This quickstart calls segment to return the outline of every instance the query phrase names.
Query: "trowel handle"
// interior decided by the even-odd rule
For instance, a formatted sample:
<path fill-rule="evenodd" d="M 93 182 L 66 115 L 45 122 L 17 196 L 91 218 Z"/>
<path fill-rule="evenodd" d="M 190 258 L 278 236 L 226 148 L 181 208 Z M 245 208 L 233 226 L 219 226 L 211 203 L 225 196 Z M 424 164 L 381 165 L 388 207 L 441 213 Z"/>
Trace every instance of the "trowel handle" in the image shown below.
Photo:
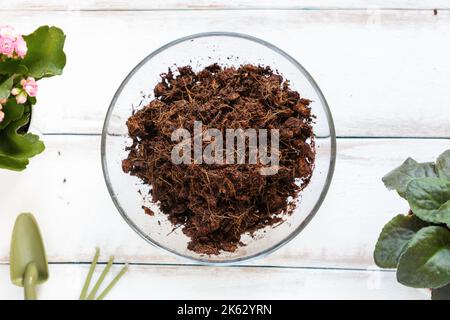
<path fill-rule="evenodd" d="M 32 262 L 27 265 L 24 276 L 24 288 L 25 300 L 35 300 L 37 299 L 36 290 L 36 284 L 38 277 L 38 272 L 36 264 Z"/>

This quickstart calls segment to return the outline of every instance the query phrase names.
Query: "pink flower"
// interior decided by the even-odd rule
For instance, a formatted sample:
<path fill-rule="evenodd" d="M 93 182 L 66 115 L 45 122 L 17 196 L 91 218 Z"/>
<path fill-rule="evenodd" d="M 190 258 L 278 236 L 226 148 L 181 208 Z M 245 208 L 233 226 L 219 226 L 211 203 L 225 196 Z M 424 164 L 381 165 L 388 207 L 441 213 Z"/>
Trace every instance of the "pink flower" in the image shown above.
<path fill-rule="evenodd" d="M 0 54 L 3 54 L 11 58 L 18 58 L 16 57 L 24 58 L 28 50 L 27 45 L 25 41 L 21 35 L 17 34 L 13 28 L 9 26 L 0 26 Z M 13 55 L 15 51 L 16 55 Z"/>
<path fill-rule="evenodd" d="M 11 90 L 11 94 L 15 96 L 18 104 L 23 104 L 27 101 L 27 97 L 28 97 L 26 92 L 25 91 L 18 88 L 14 88 Z M 21 82 L 26 81 L 24 78 Z"/>
<path fill-rule="evenodd" d="M 11 40 L 15 41 L 17 37 L 17 34 L 13 27 L 9 26 L 0 26 L 0 37 L 7 38 L 11 39 Z"/>
<path fill-rule="evenodd" d="M 0 37 L 0 54 L 3 54 L 10 58 L 13 57 L 15 45 L 14 44 L 14 40 L 10 38 L 2 37 Z"/>
<path fill-rule="evenodd" d="M 18 36 L 14 44 L 15 46 L 15 51 L 19 57 L 23 59 L 25 56 L 28 50 L 27 45 L 25 41 L 22 36 Z"/>
<path fill-rule="evenodd" d="M 37 83 L 33 77 L 28 77 L 26 80 L 24 79 L 20 82 L 22 86 L 25 91 L 29 96 L 34 97 L 36 96 L 38 90 L 38 86 Z"/>
<path fill-rule="evenodd" d="M 25 91 L 19 91 L 21 92 L 17 95 L 16 96 L 16 100 L 18 104 L 24 104 L 27 100 L 27 95 Z"/>

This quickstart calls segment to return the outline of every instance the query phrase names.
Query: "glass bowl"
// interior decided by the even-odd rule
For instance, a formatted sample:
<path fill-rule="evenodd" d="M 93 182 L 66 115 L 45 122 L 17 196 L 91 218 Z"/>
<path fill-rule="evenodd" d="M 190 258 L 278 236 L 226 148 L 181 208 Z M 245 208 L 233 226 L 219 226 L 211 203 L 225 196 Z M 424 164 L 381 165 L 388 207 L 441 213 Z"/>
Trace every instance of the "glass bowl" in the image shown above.
<path fill-rule="evenodd" d="M 325 197 L 331 181 L 334 169 L 336 148 L 334 124 L 328 105 L 321 91 L 311 76 L 296 60 L 280 49 L 262 40 L 242 34 L 223 32 L 211 32 L 192 35 L 170 42 L 149 55 L 134 68 L 121 84 L 113 98 L 107 113 L 102 134 L 101 152 L 103 171 L 108 190 L 118 211 L 133 230 L 150 243 L 182 257 L 198 262 L 210 264 L 228 264 L 266 255 L 290 241 L 303 230 L 318 210 Z M 224 252 L 218 255 L 202 255 L 187 249 L 189 239 L 179 227 L 175 229 L 148 194 L 149 187 L 142 184 L 140 180 L 123 172 L 121 162 L 128 155 L 124 148 L 130 144 L 126 123 L 133 110 L 140 108 L 153 99 L 153 88 L 160 80 L 160 74 L 166 72 L 169 67 L 191 65 L 196 72 L 215 62 L 228 66 L 250 63 L 270 66 L 290 81 L 292 89 L 300 92 L 301 96 L 314 101 L 310 105 L 316 118 L 314 128 L 317 152 L 314 172 L 310 183 L 300 194 L 298 198 L 299 203 L 293 214 L 284 216 L 285 222 L 275 227 L 267 227 L 258 231 L 253 235 L 243 235 L 241 240 L 245 245 L 240 247 L 234 252 Z M 153 210 L 155 214 L 152 218 L 144 213 L 143 204 Z"/>

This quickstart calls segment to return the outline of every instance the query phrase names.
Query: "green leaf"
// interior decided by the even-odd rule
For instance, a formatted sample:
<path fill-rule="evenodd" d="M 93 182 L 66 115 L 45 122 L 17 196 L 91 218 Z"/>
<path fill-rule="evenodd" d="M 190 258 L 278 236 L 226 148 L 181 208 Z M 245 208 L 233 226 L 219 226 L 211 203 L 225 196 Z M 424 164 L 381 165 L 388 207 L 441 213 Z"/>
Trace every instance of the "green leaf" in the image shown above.
<path fill-rule="evenodd" d="M 432 296 L 431 294 L 432 300 L 450 300 L 450 284 L 440 288 L 432 289 Z"/>
<path fill-rule="evenodd" d="M 30 105 L 35 105 L 37 102 L 37 98 L 35 97 L 28 96 L 28 100 Z"/>
<path fill-rule="evenodd" d="M 23 75 L 27 73 L 28 72 L 28 68 L 24 65 L 23 65 L 21 60 L 8 60 L 6 61 L 0 61 L 0 74 L 4 74 L 8 75 L 15 74 Z"/>
<path fill-rule="evenodd" d="M 417 231 L 428 225 L 413 215 L 398 215 L 385 225 L 380 235 L 375 248 L 374 257 L 375 262 L 379 267 L 386 268 L 396 268 L 401 254 L 404 250 Z"/>
<path fill-rule="evenodd" d="M 10 123 L 19 119 L 23 116 L 24 112 L 24 105 L 20 104 L 17 104 L 16 100 L 13 98 L 14 99 L 9 99 L 6 104 L 3 105 L 3 109 L 1 110 L 5 113 L 5 117 L 4 119 L 0 124 L 0 130 L 1 130 L 8 126 L 9 124 Z"/>
<path fill-rule="evenodd" d="M 21 135 L 17 132 L 21 127 L 28 123 L 29 115 L 25 115 L 20 119 L 13 122 L 4 129 L 0 131 L 0 168 L 2 168 L 19 171 L 24 170 L 28 164 L 28 159 L 42 152 L 45 148 L 44 144 L 40 141 L 38 136 L 29 133 Z"/>
<path fill-rule="evenodd" d="M 450 149 L 448 150 L 447 150 L 438 157 L 436 161 L 436 170 L 440 178 L 442 178 L 450 180 Z"/>
<path fill-rule="evenodd" d="M 28 50 L 23 62 L 29 69 L 29 74 L 37 79 L 44 77 L 48 77 L 61 74 L 66 62 L 66 56 L 63 50 L 65 40 L 65 36 L 62 30 L 56 27 L 42 26 L 28 36 L 24 36 L 25 41 L 27 42 Z"/>
<path fill-rule="evenodd" d="M 446 180 L 438 178 L 423 178 L 419 179 L 416 179 L 410 182 L 407 187 L 406 196 L 411 209 L 416 216 L 425 221 L 436 223 L 444 223 L 450 226 L 450 180 Z"/>
<path fill-rule="evenodd" d="M 0 99 L 5 99 L 9 97 L 10 95 L 11 90 L 13 86 L 14 79 L 15 75 L 11 76 L 2 82 L 0 84 Z"/>
<path fill-rule="evenodd" d="M 22 171 L 26 168 L 29 163 L 29 159 L 17 159 L 5 156 L 0 156 L 0 169 L 4 169 L 16 171 Z"/>
<path fill-rule="evenodd" d="M 404 285 L 417 288 L 438 288 L 450 283 L 450 231 L 443 227 L 435 226 L 431 226 L 419 230 L 410 242 L 400 258 L 397 273 L 397 280 Z"/>
<path fill-rule="evenodd" d="M 401 197 L 405 198 L 406 189 L 409 182 L 414 179 L 418 178 L 427 177 L 437 177 L 434 164 L 429 162 L 430 163 L 419 163 L 409 157 L 402 165 L 385 175 L 382 179 L 386 187 L 390 190 L 396 190 Z"/>

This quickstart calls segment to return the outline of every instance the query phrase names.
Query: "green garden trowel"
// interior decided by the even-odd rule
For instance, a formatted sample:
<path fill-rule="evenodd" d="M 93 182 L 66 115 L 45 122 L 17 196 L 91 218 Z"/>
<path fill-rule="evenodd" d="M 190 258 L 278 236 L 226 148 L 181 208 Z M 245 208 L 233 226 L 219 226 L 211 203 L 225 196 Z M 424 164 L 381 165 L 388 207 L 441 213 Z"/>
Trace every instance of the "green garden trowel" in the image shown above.
<path fill-rule="evenodd" d="M 42 284 L 49 278 L 48 265 L 43 242 L 36 220 L 31 213 L 22 213 L 17 217 L 13 231 L 10 255 L 10 271 L 11 281 L 18 286 L 24 287 L 25 300 L 34 300 L 37 298 L 36 293 L 36 285 Z"/>

